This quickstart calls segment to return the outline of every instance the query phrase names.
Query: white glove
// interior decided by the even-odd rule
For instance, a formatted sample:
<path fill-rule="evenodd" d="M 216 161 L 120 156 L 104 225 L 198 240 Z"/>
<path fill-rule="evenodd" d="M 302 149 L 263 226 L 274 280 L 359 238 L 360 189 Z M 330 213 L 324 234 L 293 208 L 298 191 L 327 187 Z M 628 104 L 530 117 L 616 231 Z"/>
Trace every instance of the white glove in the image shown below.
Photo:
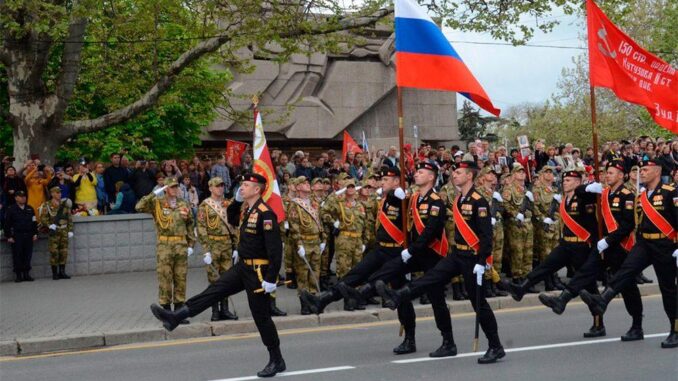
<path fill-rule="evenodd" d="M 343 188 L 342 188 L 336 191 L 335 194 L 338 196 L 343 195 L 341 194 L 345 193 L 346 189 L 345 187 Z"/>
<path fill-rule="evenodd" d="M 203 261 L 206 265 L 210 265 L 212 263 L 212 259 L 211 254 L 210 252 L 206 252 L 204 255 Z"/>
<path fill-rule="evenodd" d="M 57 226 L 55 224 L 51 224 L 50 226 L 49 224 L 49 229 L 55 231 L 57 230 Z"/>
<path fill-rule="evenodd" d="M 326 243 L 322 242 L 320 245 L 320 251 L 321 253 L 324 252 L 324 251 L 326 247 Z"/>
<path fill-rule="evenodd" d="M 523 213 L 518 213 L 516 217 L 516 221 L 517 220 L 522 223 L 523 221 L 524 223 L 525 217 Z"/>
<path fill-rule="evenodd" d="M 188 247 L 187 249 L 187 253 L 189 257 L 192 256 L 194 251 L 192 247 Z"/>
<path fill-rule="evenodd" d="M 164 187 L 159 188 L 154 191 L 153 192 L 155 196 L 159 196 L 166 190 L 167 186 L 162 186 Z"/>
<path fill-rule="evenodd" d="M 244 200 L 240 192 L 240 188 L 237 188 L 235 191 L 235 201 L 238 202 L 243 202 Z"/>
<path fill-rule="evenodd" d="M 560 203 L 562 199 L 562 198 L 561 194 L 554 194 L 553 197 L 558 203 Z"/>
<path fill-rule="evenodd" d="M 277 287 L 278 286 L 274 283 L 269 283 L 265 281 L 262 281 L 262 288 L 263 288 L 265 293 L 269 294 L 275 291 Z"/>
<path fill-rule="evenodd" d="M 408 261 L 412 256 L 409 252 L 409 251 L 410 250 L 406 249 L 401 252 L 401 258 L 404 263 L 407 263 Z"/>
<path fill-rule="evenodd" d="M 69 232 L 67 233 L 68 239 L 70 239 L 74 237 L 74 233 L 73 232 Z"/>
<path fill-rule="evenodd" d="M 532 192 L 531 191 L 527 191 L 525 194 L 526 197 L 532 202 L 534 202 L 534 196 Z"/>
<path fill-rule="evenodd" d="M 333 224 L 334 228 L 338 229 L 340 227 L 340 223 L 339 220 L 335 220 L 335 222 Z"/>
<path fill-rule="evenodd" d="M 605 250 L 609 247 L 609 245 L 606 241 L 605 239 L 602 239 L 597 242 L 597 247 L 598 251 L 602 253 Z"/>
<path fill-rule="evenodd" d="M 366 249 L 366 245 L 363 244 L 361 248 L 361 253 L 364 253 Z"/>
<path fill-rule="evenodd" d="M 376 193 L 379 197 L 380 196 L 383 194 L 383 190 L 382 188 L 378 188 L 376 191 Z"/>
<path fill-rule="evenodd" d="M 305 250 L 303 246 L 299 246 L 297 252 L 300 257 L 305 258 Z"/>
<path fill-rule="evenodd" d="M 676 257 L 676 264 L 678 267 L 678 249 L 674 250 L 674 251 L 672 255 L 675 259 Z"/>
<path fill-rule="evenodd" d="M 483 279 L 483 275 L 485 271 L 485 266 L 478 264 L 476 264 L 473 269 L 473 273 L 476 274 L 477 285 L 481 286 L 482 284 Z"/>
<path fill-rule="evenodd" d="M 404 190 L 400 187 L 394 191 L 395 198 L 396 197 L 401 200 L 403 200 L 406 198 L 406 194 Z"/>
<path fill-rule="evenodd" d="M 603 189 L 601 184 L 597 182 L 594 182 L 586 186 L 585 191 L 589 193 L 594 193 L 601 194 Z"/>
<path fill-rule="evenodd" d="M 356 186 L 355 189 L 357 191 L 358 191 L 363 187 L 361 186 Z"/>
<path fill-rule="evenodd" d="M 543 222 L 546 224 L 551 225 L 555 223 L 555 221 L 554 221 L 549 217 L 547 217 L 543 219 Z"/>
<path fill-rule="evenodd" d="M 285 230 L 289 230 L 289 225 L 288 221 L 285 221 L 284 224 L 284 228 Z"/>
<path fill-rule="evenodd" d="M 491 225 L 493 226 L 495 225 L 497 221 L 496 218 L 492 217 L 491 220 Z"/>
<path fill-rule="evenodd" d="M 643 186 L 641 186 L 639 190 L 640 193 L 642 193 L 646 191 L 646 188 Z"/>
<path fill-rule="evenodd" d="M 503 202 L 503 198 L 502 198 L 501 194 L 495 191 L 492 196 L 493 198 L 499 202 Z"/>
<path fill-rule="evenodd" d="M 232 255 L 232 259 L 234 264 L 236 264 L 238 262 L 239 258 L 238 252 L 237 250 L 233 250 Z"/>

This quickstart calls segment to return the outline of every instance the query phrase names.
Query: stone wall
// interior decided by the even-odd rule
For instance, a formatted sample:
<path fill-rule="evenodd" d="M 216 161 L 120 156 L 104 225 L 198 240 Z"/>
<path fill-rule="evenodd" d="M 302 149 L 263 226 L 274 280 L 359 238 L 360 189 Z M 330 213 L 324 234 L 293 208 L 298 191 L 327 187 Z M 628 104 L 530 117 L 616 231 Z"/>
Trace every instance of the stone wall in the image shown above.
<path fill-rule="evenodd" d="M 109 273 L 121 273 L 139 271 L 154 271 L 156 267 L 156 254 L 155 250 L 156 236 L 154 225 L 150 214 L 129 214 L 123 215 L 85 217 L 74 216 L 74 237 L 70 240 L 68 261 L 66 269 L 69 275 L 80 276 Z M 33 254 L 31 275 L 35 278 L 51 277 L 51 271 L 49 263 L 49 254 L 47 250 L 47 236 L 42 234 L 35 244 Z M 0 247 L 0 281 L 9 281 L 15 279 L 12 271 L 11 246 L 6 242 L 1 242 Z M 200 254 L 202 249 L 197 245 L 195 253 L 189 260 L 189 267 L 198 267 L 203 266 Z"/>

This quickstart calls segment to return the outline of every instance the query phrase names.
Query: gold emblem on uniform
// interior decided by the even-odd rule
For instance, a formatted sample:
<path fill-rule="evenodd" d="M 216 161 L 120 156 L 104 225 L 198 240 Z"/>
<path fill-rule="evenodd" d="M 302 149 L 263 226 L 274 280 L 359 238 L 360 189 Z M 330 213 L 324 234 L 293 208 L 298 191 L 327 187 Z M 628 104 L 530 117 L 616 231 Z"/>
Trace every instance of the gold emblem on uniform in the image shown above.
<path fill-rule="evenodd" d="M 265 231 L 269 231 L 273 229 L 273 227 L 272 220 L 264 220 L 263 223 L 263 227 Z"/>
<path fill-rule="evenodd" d="M 433 216 L 438 216 L 439 214 L 440 208 L 437 206 L 433 206 L 432 205 L 430 214 Z"/>
<path fill-rule="evenodd" d="M 487 209 L 486 207 L 479 207 L 478 209 L 478 213 L 479 217 L 487 217 L 488 214 Z"/>

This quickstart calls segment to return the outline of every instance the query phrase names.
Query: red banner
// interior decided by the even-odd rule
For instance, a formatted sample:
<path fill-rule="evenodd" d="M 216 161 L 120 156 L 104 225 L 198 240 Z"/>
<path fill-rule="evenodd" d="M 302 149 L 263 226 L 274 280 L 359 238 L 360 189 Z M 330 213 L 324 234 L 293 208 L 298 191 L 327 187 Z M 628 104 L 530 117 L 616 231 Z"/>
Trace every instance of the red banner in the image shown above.
<path fill-rule="evenodd" d="M 590 80 L 592 86 L 609 88 L 620 98 L 628 102 L 645 106 L 656 123 L 674 133 L 678 133 L 678 75 L 675 68 L 642 48 L 613 24 L 592 0 L 587 0 L 587 14 Z"/>
<path fill-rule="evenodd" d="M 254 155 L 253 172 L 262 175 L 267 181 L 267 187 L 262 197 L 265 202 L 270 206 L 277 216 L 278 222 L 282 222 L 286 218 L 280 191 L 276 176 L 275 168 L 272 163 L 265 136 L 261 116 L 257 109 L 254 110 L 255 128 L 253 147 Z"/>
<path fill-rule="evenodd" d="M 230 140 L 227 140 L 225 157 L 228 161 L 230 159 L 234 166 L 240 166 L 241 162 L 241 158 L 243 154 L 246 150 L 249 144 L 242 142 Z"/>
<path fill-rule="evenodd" d="M 347 154 L 349 152 L 357 153 L 361 153 L 364 151 L 360 147 L 348 133 L 348 132 L 344 131 L 343 136 L 342 158 L 342 162 L 346 160 Z"/>

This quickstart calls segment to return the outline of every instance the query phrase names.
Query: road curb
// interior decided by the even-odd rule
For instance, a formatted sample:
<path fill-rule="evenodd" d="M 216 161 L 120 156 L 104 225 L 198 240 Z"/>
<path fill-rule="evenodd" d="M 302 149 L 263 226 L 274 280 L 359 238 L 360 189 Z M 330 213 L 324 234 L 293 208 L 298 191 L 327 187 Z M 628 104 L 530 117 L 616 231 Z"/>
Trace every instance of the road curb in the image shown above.
<path fill-rule="evenodd" d="M 160 328 L 138 329 L 79 335 L 36 338 L 18 338 L 14 340 L 0 341 L 0 356 L 7 357 L 89 349 L 100 347 L 109 347 L 126 344 L 230 335 L 256 333 L 256 326 L 250 318 L 244 320 L 197 323 L 179 326 L 172 333 Z M 275 317 L 274 322 L 279 330 L 298 329 L 397 320 L 397 312 L 383 308 L 372 308 L 364 311 L 348 312 L 344 311 L 330 312 L 317 316 L 313 315 L 292 315 L 284 317 Z M 510 297 L 502 297 L 487 299 L 493 310 L 498 310 L 522 307 L 541 306 L 537 294 L 527 294 L 521 302 L 516 302 Z M 451 314 L 469 313 L 473 311 L 469 301 L 447 301 Z M 657 283 L 639 285 L 641 295 L 646 296 L 660 294 Z M 431 305 L 415 305 L 415 312 L 419 318 L 432 316 Z"/>

